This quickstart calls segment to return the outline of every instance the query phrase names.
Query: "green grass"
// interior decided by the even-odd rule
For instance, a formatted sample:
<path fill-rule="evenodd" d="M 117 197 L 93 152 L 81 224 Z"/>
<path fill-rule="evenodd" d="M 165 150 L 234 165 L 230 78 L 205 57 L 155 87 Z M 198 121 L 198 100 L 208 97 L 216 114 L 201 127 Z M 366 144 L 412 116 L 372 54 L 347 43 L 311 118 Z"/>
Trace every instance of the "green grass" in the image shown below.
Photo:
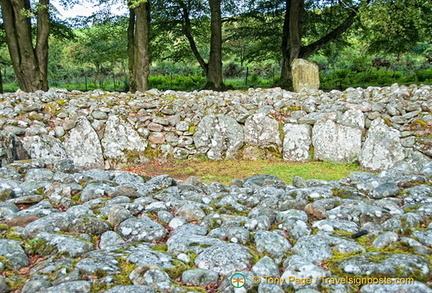
<path fill-rule="evenodd" d="M 205 183 L 219 182 L 227 186 L 234 179 L 244 179 L 253 175 L 266 174 L 274 175 L 280 178 L 287 184 L 291 184 L 294 176 L 300 176 L 306 179 L 319 179 L 328 181 L 333 180 L 339 180 L 354 171 L 361 171 L 357 165 L 353 164 L 338 164 L 326 162 L 314 162 L 300 163 L 286 162 L 282 160 L 259 160 L 255 161 L 239 160 L 225 160 L 221 161 L 199 160 L 177 160 L 173 162 L 162 164 L 154 162 L 141 165 L 131 166 L 125 170 L 149 176 L 155 176 L 163 174 L 168 174 L 174 178 L 183 180 L 191 176 L 197 177 Z"/>

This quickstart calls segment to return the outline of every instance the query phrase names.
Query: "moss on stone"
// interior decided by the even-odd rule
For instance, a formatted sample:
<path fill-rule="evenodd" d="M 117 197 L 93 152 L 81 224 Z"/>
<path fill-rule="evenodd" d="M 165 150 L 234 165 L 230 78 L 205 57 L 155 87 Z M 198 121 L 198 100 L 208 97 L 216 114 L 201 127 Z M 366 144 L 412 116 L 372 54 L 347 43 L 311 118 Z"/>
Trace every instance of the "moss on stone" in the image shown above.
<path fill-rule="evenodd" d="M 11 228 L 2 236 L 6 239 L 14 240 L 18 241 L 22 241 L 21 234 L 16 231 L 15 232 L 15 228 Z"/>
<path fill-rule="evenodd" d="M 114 284 L 117 285 L 132 285 L 132 281 L 129 278 L 130 273 L 139 266 L 135 265 L 137 264 L 133 264 L 126 261 L 126 260 L 122 258 L 118 258 L 117 261 L 118 261 L 118 265 L 120 269 L 121 273 L 115 274 L 114 277 Z"/>
<path fill-rule="evenodd" d="M 146 148 L 145 152 L 141 155 L 143 155 L 150 160 L 159 158 L 161 155 L 161 150 L 157 148 L 152 148 L 150 144 L 146 147 Z"/>
<path fill-rule="evenodd" d="M 393 127 L 393 123 L 392 122 L 389 118 L 385 117 L 383 119 L 386 125 L 390 127 Z"/>
<path fill-rule="evenodd" d="M 24 285 L 27 281 L 27 279 L 25 276 L 21 276 L 13 274 L 11 275 L 9 275 L 7 279 L 6 277 L 6 283 L 8 286 L 11 292 L 20 292 L 17 290 L 20 290 Z"/>
<path fill-rule="evenodd" d="M 188 130 L 188 132 L 193 133 L 195 133 L 197 128 L 197 126 L 195 125 L 191 125 Z"/>
<path fill-rule="evenodd" d="M 107 290 L 111 288 L 109 287 L 107 283 L 102 281 L 96 280 L 95 282 L 91 283 L 91 287 L 90 292 L 91 293 L 105 292 Z"/>
<path fill-rule="evenodd" d="M 174 280 L 180 277 L 181 277 L 183 272 L 192 268 L 191 266 L 179 260 L 174 259 L 171 263 L 175 266 L 172 268 L 165 268 L 164 271 L 168 274 L 170 278 Z"/>
<path fill-rule="evenodd" d="M 67 102 L 63 99 L 55 101 L 59 106 L 61 106 L 65 104 Z"/>
<path fill-rule="evenodd" d="M 416 119 L 407 126 L 412 130 L 426 130 L 428 127 L 428 123 L 425 121 L 420 119 Z"/>
<path fill-rule="evenodd" d="M 54 245 L 50 245 L 45 239 L 38 238 L 31 242 L 29 247 L 27 253 L 32 254 L 43 255 L 41 256 L 51 255 L 57 253 L 57 249 Z"/>
<path fill-rule="evenodd" d="M 160 244 L 155 244 L 152 246 L 150 247 L 154 250 L 158 252 L 162 252 L 163 253 L 167 251 L 168 247 L 167 245 L 163 243 L 158 243 Z"/>
<path fill-rule="evenodd" d="M 13 197 L 14 193 L 13 192 L 11 189 L 5 189 L 1 192 L 0 193 L 0 201 L 5 201 Z"/>

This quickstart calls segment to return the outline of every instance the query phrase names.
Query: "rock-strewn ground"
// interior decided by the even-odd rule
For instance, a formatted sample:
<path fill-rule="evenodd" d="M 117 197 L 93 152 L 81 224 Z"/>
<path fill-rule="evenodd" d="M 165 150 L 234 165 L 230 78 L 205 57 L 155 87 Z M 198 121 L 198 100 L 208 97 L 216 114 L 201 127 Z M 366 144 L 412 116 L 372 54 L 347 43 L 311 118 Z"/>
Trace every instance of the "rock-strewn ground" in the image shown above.
<path fill-rule="evenodd" d="M 237 271 L 246 277 L 245 287 L 236 292 L 431 292 L 432 200 L 432 162 L 415 175 L 400 167 L 378 173 L 355 172 L 339 181 L 328 182 L 298 178 L 288 185 L 272 175 L 258 175 L 242 180 L 234 180 L 229 187 L 217 183 L 205 184 L 192 177 L 182 182 L 165 175 L 147 179 L 124 171 L 93 169 L 79 172 L 69 158 L 47 165 L 41 160 L 19 161 L 0 168 L 0 215 L 1 223 L 0 256 L 0 292 L 12 291 L 26 293 L 103 292 L 235 292 L 229 281 L 231 275 Z M 363 276 L 384 284 L 362 284 Z M 283 278 L 284 283 L 270 279 L 266 282 L 264 276 Z M 408 284 L 391 284 L 394 282 L 412 282 Z"/>

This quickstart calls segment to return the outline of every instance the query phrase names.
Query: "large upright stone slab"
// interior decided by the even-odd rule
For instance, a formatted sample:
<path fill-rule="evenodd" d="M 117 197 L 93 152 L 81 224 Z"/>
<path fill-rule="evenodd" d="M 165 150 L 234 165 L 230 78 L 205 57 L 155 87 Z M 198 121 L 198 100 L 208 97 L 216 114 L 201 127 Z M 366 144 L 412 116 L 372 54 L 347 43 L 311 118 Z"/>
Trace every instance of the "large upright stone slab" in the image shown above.
<path fill-rule="evenodd" d="M 209 115 L 204 117 L 199 124 L 193 137 L 194 142 L 198 152 L 207 154 L 208 158 L 214 160 L 220 160 L 224 158 L 232 158 L 237 151 L 244 145 L 244 135 L 243 128 L 237 123 L 235 119 L 225 115 L 220 114 L 218 115 Z"/>
<path fill-rule="evenodd" d="M 314 148 L 314 160 L 328 161 L 338 163 L 350 163 L 356 161 L 361 151 L 361 143 L 362 131 L 357 128 L 348 127 L 343 125 L 337 124 L 330 120 L 325 121 L 320 121 L 315 124 L 312 131 L 312 141 Z"/>
<path fill-rule="evenodd" d="M 268 116 L 264 113 L 258 113 L 251 116 L 246 120 L 245 125 L 245 144 L 250 145 L 257 146 L 265 148 L 274 147 L 279 147 L 282 143 L 280 138 L 279 127 L 279 123 L 275 119 Z"/>
<path fill-rule="evenodd" d="M 67 155 L 63 145 L 61 141 L 50 135 L 45 134 L 38 136 L 28 136 L 24 137 L 22 141 L 24 149 L 25 149 L 32 159 L 42 159 L 46 163 L 51 164 L 59 160 L 67 157 Z"/>
<path fill-rule="evenodd" d="M 320 85 L 319 74 L 319 69 L 317 64 L 308 61 L 303 59 L 294 59 L 291 65 L 292 69 L 293 83 L 293 87 L 295 92 L 300 92 L 306 90 L 318 90 Z"/>
<path fill-rule="evenodd" d="M 397 162 L 403 160 L 405 157 L 404 149 L 401 144 L 399 131 L 386 125 L 383 119 L 379 118 L 372 121 L 372 122 L 368 132 L 366 140 L 361 151 L 359 159 L 361 167 L 373 171 L 377 171 L 387 169 L 393 166 Z"/>
<path fill-rule="evenodd" d="M 283 149 L 283 159 L 287 161 L 301 162 L 305 162 L 309 160 L 309 154 L 311 143 L 311 126 L 306 124 L 299 124 L 289 123 L 284 125 L 283 130 L 284 134 Z"/>
<path fill-rule="evenodd" d="M 106 127 L 102 141 L 101 140 L 105 159 L 107 159 L 109 164 L 124 163 L 143 158 L 148 143 L 147 140 L 140 136 L 139 134 L 129 122 L 124 119 L 114 115 L 111 115 L 106 122 Z"/>
<path fill-rule="evenodd" d="M 75 165 L 79 168 L 83 169 L 104 168 L 104 160 L 102 151 L 102 147 L 98 136 L 96 132 L 92 127 L 89 122 L 85 117 L 80 117 L 77 122 L 76 127 L 71 130 L 68 140 L 64 143 L 68 154 L 73 160 Z"/>

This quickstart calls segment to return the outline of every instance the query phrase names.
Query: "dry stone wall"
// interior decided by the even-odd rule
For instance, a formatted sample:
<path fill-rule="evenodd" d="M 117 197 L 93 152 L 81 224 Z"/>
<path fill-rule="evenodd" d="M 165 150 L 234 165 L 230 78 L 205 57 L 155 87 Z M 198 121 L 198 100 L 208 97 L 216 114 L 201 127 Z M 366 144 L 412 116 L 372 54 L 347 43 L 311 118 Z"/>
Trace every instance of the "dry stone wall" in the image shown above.
<path fill-rule="evenodd" d="M 183 92 L 150 90 L 144 93 L 125 93 L 96 91 L 86 92 L 52 89 L 47 92 L 24 93 L 20 91 L 0 95 L 1 163 L 6 164 L 18 159 L 39 158 L 48 163 L 70 157 L 79 168 L 84 169 L 117 167 L 121 165 L 171 157 L 183 159 L 199 156 L 205 156 L 213 160 L 232 158 L 254 159 L 280 157 L 287 161 L 305 162 L 312 159 L 342 163 L 359 162 L 364 169 L 375 171 L 389 168 L 396 165 L 417 171 L 432 158 L 432 87 L 412 85 L 408 87 L 395 84 L 389 87 L 350 88 L 344 91 L 334 90 L 330 92 L 312 91 L 297 93 L 285 91 L 279 88 L 221 92 L 205 91 Z"/>

